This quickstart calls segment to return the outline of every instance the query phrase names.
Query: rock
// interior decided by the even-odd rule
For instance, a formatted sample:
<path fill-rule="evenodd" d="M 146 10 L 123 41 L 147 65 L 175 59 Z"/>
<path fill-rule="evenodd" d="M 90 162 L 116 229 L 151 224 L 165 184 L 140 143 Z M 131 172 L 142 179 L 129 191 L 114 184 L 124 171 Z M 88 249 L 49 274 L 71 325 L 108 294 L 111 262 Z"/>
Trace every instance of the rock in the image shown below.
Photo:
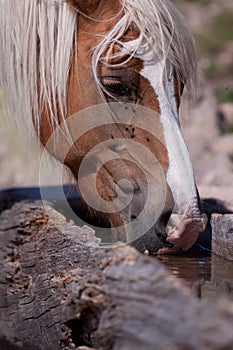
<path fill-rule="evenodd" d="M 214 253 L 224 258 L 231 260 L 233 260 L 233 214 L 227 214 L 223 215 L 219 214 L 213 214 L 211 219 L 212 233 L 212 249 Z"/>
<path fill-rule="evenodd" d="M 184 104 L 181 108 L 180 114 L 181 116 L 181 122 L 184 135 L 190 154 L 198 183 L 202 183 L 203 178 L 212 166 L 213 164 L 213 158 L 215 154 L 212 150 L 212 146 L 219 136 L 218 126 L 216 121 L 217 103 L 216 99 L 212 90 L 208 88 L 206 89 L 202 86 L 200 89 L 200 95 L 197 104 L 188 108 Z"/>
<path fill-rule="evenodd" d="M 217 119 L 218 124 L 220 132 L 224 133 L 228 131 L 232 128 L 233 128 L 233 103 L 231 102 L 227 102 L 220 104 L 218 108 Z"/>
<path fill-rule="evenodd" d="M 213 187 L 211 186 L 220 187 L 227 187 L 231 188 L 233 184 L 232 180 L 233 178 L 233 164 L 228 153 L 220 152 L 219 152 L 212 150 L 211 154 L 207 152 L 206 157 L 210 158 L 206 162 L 205 172 L 202 176 L 201 183 L 203 185 L 209 187 L 207 186 Z"/>
<path fill-rule="evenodd" d="M 185 104 L 181 107 L 181 123 L 185 139 L 189 149 L 192 162 L 196 177 L 197 183 L 206 186 L 232 186 L 233 170 L 233 164 L 232 160 L 233 152 L 233 134 L 221 135 L 233 126 L 233 103 L 225 103 L 218 106 L 216 97 L 213 88 L 203 86 L 207 82 L 203 81 L 203 85 L 198 87 L 199 96 L 196 105 L 191 106 L 190 111 Z"/>
<path fill-rule="evenodd" d="M 226 134 L 223 136 L 219 137 L 216 141 L 213 146 L 213 148 L 216 152 L 223 153 L 230 155 L 233 153 L 233 133 L 231 134 Z"/>

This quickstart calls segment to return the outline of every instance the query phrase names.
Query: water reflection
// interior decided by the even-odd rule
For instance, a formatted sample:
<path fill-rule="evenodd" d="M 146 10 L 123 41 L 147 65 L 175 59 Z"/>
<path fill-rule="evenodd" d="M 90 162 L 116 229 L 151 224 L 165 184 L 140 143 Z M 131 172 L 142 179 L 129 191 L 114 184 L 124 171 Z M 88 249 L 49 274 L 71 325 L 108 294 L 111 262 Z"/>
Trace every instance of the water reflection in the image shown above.
<path fill-rule="evenodd" d="M 184 255 L 182 256 L 162 256 L 158 257 L 159 261 L 163 263 L 171 272 L 172 276 L 176 277 L 188 286 L 192 290 L 193 294 L 200 298 L 218 298 L 224 296 L 229 297 L 233 299 L 233 262 L 225 260 L 213 254 L 214 255 L 195 258 Z"/>

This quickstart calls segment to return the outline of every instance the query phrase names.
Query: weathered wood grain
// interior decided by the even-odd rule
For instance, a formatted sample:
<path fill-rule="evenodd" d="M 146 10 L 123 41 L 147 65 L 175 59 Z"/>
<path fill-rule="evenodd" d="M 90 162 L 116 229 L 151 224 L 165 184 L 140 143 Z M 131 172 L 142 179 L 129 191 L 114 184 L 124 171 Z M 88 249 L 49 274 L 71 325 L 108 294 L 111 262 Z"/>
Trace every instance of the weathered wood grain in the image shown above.
<path fill-rule="evenodd" d="M 47 211 L 37 202 L 35 203 L 18 203 L 12 209 L 3 211 L 0 218 L 0 350 L 49 350 L 86 348 L 124 350 L 166 350 L 208 350 L 233 349 L 233 304 L 229 301 L 222 301 L 215 305 L 208 301 L 202 301 L 191 296 L 189 291 L 172 278 L 156 259 L 142 256 L 134 249 L 126 246 L 113 249 L 98 249 L 98 243 L 91 230 L 77 228 L 71 223 L 66 223 L 66 219 L 48 206 Z"/>

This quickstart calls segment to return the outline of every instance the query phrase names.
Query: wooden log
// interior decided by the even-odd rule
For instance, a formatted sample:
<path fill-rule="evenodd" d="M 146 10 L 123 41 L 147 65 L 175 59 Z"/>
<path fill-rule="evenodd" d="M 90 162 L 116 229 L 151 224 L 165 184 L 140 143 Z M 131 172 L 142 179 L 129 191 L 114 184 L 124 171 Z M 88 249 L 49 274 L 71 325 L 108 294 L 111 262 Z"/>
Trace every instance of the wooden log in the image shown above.
<path fill-rule="evenodd" d="M 233 260 L 233 214 L 227 214 L 223 215 L 217 214 L 213 214 L 211 219 L 212 233 L 212 249 L 214 253 L 226 259 Z"/>
<path fill-rule="evenodd" d="M 143 350 L 165 349 L 208 350 L 233 349 L 233 302 L 224 300 L 216 304 L 194 298 L 187 289 L 171 276 L 155 258 L 145 257 L 132 248 L 127 246 L 111 249 L 98 248 L 98 241 L 91 230 L 87 228 L 79 229 L 71 223 L 67 223 L 65 218 L 50 207 L 43 208 L 39 202 L 33 203 L 18 203 L 11 209 L 3 211 L 0 218 L 0 350 L 32 350 L 86 349 Z"/>

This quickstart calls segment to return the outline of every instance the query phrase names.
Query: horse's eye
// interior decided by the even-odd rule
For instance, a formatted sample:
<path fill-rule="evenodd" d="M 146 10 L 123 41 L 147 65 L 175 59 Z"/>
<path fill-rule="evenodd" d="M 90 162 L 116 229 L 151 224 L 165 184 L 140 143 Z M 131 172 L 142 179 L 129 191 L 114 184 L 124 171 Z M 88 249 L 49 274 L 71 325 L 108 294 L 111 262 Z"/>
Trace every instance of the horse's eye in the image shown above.
<path fill-rule="evenodd" d="M 127 90 L 122 82 L 120 78 L 110 77 L 102 77 L 101 82 L 104 88 L 111 94 L 119 96 L 122 96 L 127 94 Z"/>

